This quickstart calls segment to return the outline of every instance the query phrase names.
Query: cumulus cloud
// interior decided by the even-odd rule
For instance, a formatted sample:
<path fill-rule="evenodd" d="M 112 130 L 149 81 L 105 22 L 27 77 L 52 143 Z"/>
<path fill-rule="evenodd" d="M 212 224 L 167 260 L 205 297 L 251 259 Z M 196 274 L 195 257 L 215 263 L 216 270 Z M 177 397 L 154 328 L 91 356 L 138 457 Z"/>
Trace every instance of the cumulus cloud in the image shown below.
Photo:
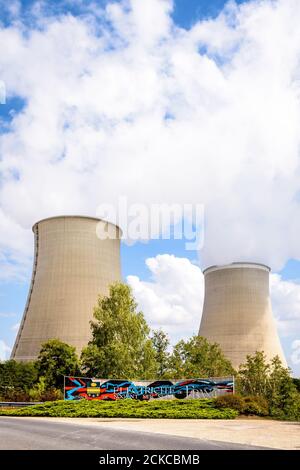
<path fill-rule="evenodd" d="M 293 364 L 300 364 L 300 340 L 295 340 L 294 342 L 293 340 L 292 347 L 293 352 L 291 355 L 291 360 Z"/>
<path fill-rule="evenodd" d="M 202 310 L 204 290 L 204 277 L 200 268 L 187 259 L 175 257 L 174 255 L 163 254 L 146 260 L 146 264 L 151 274 L 151 280 L 146 282 L 135 276 L 128 276 L 127 280 L 132 289 L 139 305 L 151 327 L 155 329 L 162 327 L 170 336 L 173 343 L 180 339 L 185 338 L 197 333 L 199 328 Z M 282 337 L 289 337 L 299 332 L 300 316 L 300 284 L 290 281 L 286 281 L 276 274 L 270 276 L 270 292 L 273 311 L 279 327 L 279 332 Z M 294 341 L 291 348 L 295 349 L 292 355 L 292 363 L 297 364 L 294 360 L 297 356 L 300 342 Z"/>
<path fill-rule="evenodd" d="M 131 201 L 149 204 L 154 202 L 205 203 L 205 243 L 201 255 L 202 265 L 223 263 L 242 259 L 266 262 L 278 271 L 289 258 L 300 259 L 299 162 L 300 124 L 300 62 L 300 4 L 298 0 L 279 0 L 251 1 L 238 6 L 232 1 L 216 19 L 199 21 L 188 31 L 175 26 L 171 18 L 172 0 L 125 0 L 110 3 L 91 14 L 93 2 L 76 2 L 86 6 L 85 14 L 77 16 L 42 9 L 47 2 L 36 2 L 31 21 L 23 21 L 16 1 L 10 14 L 16 19 L 8 26 L 0 25 L 0 44 L 5 44 L 0 57 L 0 79 L 5 82 L 8 98 L 17 96 L 23 99 L 23 107 L 13 115 L 8 126 L 0 136 L 1 173 L 0 202 L 0 258 L 6 277 L 24 277 L 28 271 L 31 243 L 30 228 L 33 222 L 46 216 L 65 213 L 95 214 L 98 205 L 103 202 L 115 203 L 121 193 Z"/>
<path fill-rule="evenodd" d="M 9 358 L 10 354 L 12 349 L 4 342 L 6 341 L 0 340 L 0 360 L 5 360 Z"/>
<path fill-rule="evenodd" d="M 300 284 L 296 282 L 283 280 L 281 276 L 277 274 L 271 274 L 270 279 L 270 290 L 274 314 L 278 322 L 279 330 L 282 336 L 288 336 L 299 331 L 300 319 Z"/>
<path fill-rule="evenodd" d="M 191 263 L 188 259 L 175 257 L 174 255 L 163 254 L 146 260 L 146 264 L 151 273 L 151 280 L 148 282 L 143 282 L 136 276 L 128 276 L 127 281 L 131 287 L 141 309 L 150 325 L 155 329 L 163 328 L 170 336 L 173 342 L 190 336 L 197 333 L 201 314 L 203 298 L 203 275 L 199 267 Z"/>

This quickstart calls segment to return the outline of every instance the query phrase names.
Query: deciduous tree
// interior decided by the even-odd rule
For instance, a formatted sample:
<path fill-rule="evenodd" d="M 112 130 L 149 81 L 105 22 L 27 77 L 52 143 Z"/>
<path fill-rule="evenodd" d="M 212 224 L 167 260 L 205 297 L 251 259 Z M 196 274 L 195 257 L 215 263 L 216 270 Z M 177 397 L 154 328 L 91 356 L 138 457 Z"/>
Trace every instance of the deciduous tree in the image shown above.
<path fill-rule="evenodd" d="M 76 352 L 75 347 L 69 345 L 57 339 L 51 339 L 43 344 L 36 363 L 39 375 L 39 377 L 45 377 L 45 385 L 48 387 L 53 387 L 62 389 L 65 375 L 77 375 L 80 373 L 79 362 Z"/>
<path fill-rule="evenodd" d="M 108 296 L 100 296 L 97 305 L 94 310 L 94 316 L 95 320 L 91 322 L 92 338 L 88 345 L 82 352 L 81 362 L 86 374 L 90 376 L 108 378 L 141 379 L 152 378 L 155 373 L 155 354 L 152 342 L 149 336 L 150 330 L 141 311 L 137 311 L 137 305 L 133 297 L 131 289 L 128 285 L 121 283 L 114 283 L 110 288 Z"/>
<path fill-rule="evenodd" d="M 251 395 L 264 397 L 269 403 L 270 414 L 277 417 L 287 419 L 299 419 L 300 415 L 300 396 L 294 383 L 289 370 L 283 366 L 278 356 L 275 356 L 269 363 L 266 359 L 264 352 L 257 352 L 253 355 L 248 355 L 245 364 L 241 365 L 237 378 L 237 388 L 240 393 L 244 395 Z"/>
<path fill-rule="evenodd" d="M 168 375 L 170 355 L 168 351 L 170 344 L 169 339 L 167 335 L 164 331 L 160 329 L 153 332 L 152 341 L 155 353 L 156 369 L 156 378 L 162 378 Z"/>
<path fill-rule="evenodd" d="M 214 377 L 231 375 L 235 372 L 229 360 L 224 355 L 220 347 L 217 343 L 210 343 L 206 338 L 198 336 L 194 336 L 187 341 L 181 340 L 175 346 L 170 361 L 172 374 L 178 378 Z"/>

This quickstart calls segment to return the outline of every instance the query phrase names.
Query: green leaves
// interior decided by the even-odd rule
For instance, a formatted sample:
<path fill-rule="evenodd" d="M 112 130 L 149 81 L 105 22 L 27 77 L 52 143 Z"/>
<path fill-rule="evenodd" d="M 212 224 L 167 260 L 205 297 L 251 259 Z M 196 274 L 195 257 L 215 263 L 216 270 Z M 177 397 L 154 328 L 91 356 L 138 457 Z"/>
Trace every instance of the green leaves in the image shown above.
<path fill-rule="evenodd" d="M 232 419 L 239 415 L 237 411 L 226 408 L 221 410 L 216 408 L 213 400 L 203 399 L 193 399 L 184 401 L 170 400 L 152 400 L 149 402 L 143 402 L 130 399 L 125 399 L 114 402 L 91 402 L 87 401 L 73 402 L 50 402 L 40 405 L 35 405 L 27 408 L 19 409 L 0 409 L 0 415 L 21 416 L 84 417 L 110 417 L 133 418 L 162 418 L 185 419 Z"/>
<path fill-rule="evenodd" d="M 79 372 L 79 364 L 77 355 L 74 347 L 62 342 L 57 339 L 52 339 L 43 344 L 36 363 L 36 366 L 40 377 L 45 377 L 45 387 L 53 387 L 62 389 L 63 385 L 64 375 L 77 375 Z"/>
<path fill-rule="evenodd" d="M 155 353 L 156 368 L 156 372 L 155 377 L 159 378 L 168 377 L 169 365 L 170 359 L 170 355 L 168 351 L 169 345 L 170 345 L 168 336 L 164 331 L 160 329 L 153 332 L 153 334 L 151 338 L 153 346 Z"/>
<path fill-rule="evenodd" d="M 237 388 L 242 395 L 251 395 L 265 398 L 269 405 L 270 415 L 283 419 L 300 419 L 300 396 L 290 375 L 289 369 L 283 367 L 279 357 L 275 356 L 270 362 L 267 362 L 266 357 L 263 352 L 260 351 L 252 356 L 247 356 L 246 363 L 240 366 L 236 382 Z"/>
<path fill-rule="evenodd" d="M 130 287 L 122 283 L 116 283 L 110 286 L 109 296 L 105 296 L 99 297 L 97 305 L 94 310 L 94 315 L 95 321 L 91 322 L 92 335 L 92 339 L 87 347 L 82 351 L 81 362 L 86 375 L 101 377 L 133 379 L 135 378 L 142 379 L 153 378 L 155 375 L 155 358 L 153 346 L 150 340 L 149 335 L 150 330 L 141 312 L 137 311 L 137 305 L 133 297 Z"/>
<path fill-rule="evenodd" d="M 170 374 L 175 377 L 181 378 L 196 377 L 214 377 L 231 375 L 235 372 L 229 360 L 225 358 L 218 344 L 214 343 L 209 343 L 205 337 L 193 336 L 191 339 L 186 341 L 182 340 L 178 342 L 174 348 L 170 361 L 171 369 Z"/>
<path fill-rule="evenodd" d="M 4 362 L 0 362 L 0 396 L 3 399 L 12 399 L 10 400 L 19 399 L 23 394 L 25 399 L 27 393 L 37 380 L 38 376 L 38 372 L 36 367 L 33 362 L 24 363 L 13 360 L 9 360 Z"/>

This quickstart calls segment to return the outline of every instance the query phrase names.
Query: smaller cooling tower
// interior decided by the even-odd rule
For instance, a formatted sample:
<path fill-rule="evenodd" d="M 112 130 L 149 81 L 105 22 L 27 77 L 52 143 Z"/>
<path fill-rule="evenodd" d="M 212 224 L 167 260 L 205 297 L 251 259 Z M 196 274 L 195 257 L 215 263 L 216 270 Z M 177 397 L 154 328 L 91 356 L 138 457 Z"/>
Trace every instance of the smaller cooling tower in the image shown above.
<path fill-rule="evenodd" d="M 273 317 L 269 292 L 269 276 L 270 268 L 262 264 L 250 263 L 233 263 L 225 266 L 213 266 L 204 270 L 205 286 L 205 293 L 202 317 L 199 331 L 199 335 L 205 337 L 211 342 L 215 342 L 220 345 L 225 355 L 232 363 L 235 368 L 245 361 L 248 354 L 252 355 L 257 351 L 264 351 L 268 359 L 278 355 L 286 367 L 286 361 L 281 346 Z"/>

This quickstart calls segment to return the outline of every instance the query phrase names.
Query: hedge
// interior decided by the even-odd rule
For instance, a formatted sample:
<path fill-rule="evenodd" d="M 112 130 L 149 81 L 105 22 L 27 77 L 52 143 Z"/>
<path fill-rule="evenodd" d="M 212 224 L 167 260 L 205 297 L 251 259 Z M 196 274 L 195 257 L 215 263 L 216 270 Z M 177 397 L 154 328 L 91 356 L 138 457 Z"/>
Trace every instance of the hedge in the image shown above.
<path fill-rule="evenodd" d="M 57 417 L 93 417 L 104 418 L 108 417 L 115 418 L 163 418 L 186 419 L 233 419 L 237 417 L 239 413 L 235 410 L 228 408 L 216 409 L 214 400 L 202 399 L 178 400 L 152 400 L 148 402 L 138 401 L 130 399 L 124 399 L 116 402 L 106 401 L 88 401 L 84 400 L 76 402 L 61 401 L 49 402 L 24 408 L 12 408 L 0 409 L 0 415 L 5 416 L 24 416 Z"/>

